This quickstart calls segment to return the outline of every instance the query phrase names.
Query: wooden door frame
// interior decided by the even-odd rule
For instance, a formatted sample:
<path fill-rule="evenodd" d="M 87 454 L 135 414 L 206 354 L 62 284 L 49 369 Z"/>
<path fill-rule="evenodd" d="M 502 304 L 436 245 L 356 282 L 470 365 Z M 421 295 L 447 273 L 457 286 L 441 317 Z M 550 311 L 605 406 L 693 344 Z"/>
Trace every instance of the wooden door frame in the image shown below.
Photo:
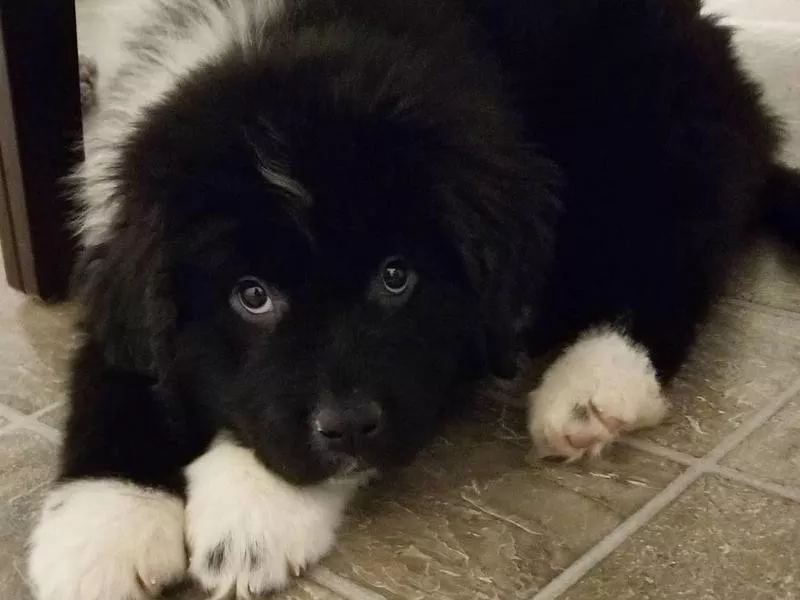
<path fill-rule="evenodd" d="M 63 298 L 67 290 L 75 246 L 68 230 L 69 204 L 63 193 L 62 178 L 83 155 L 78 145 L 82 135 L 76 25 L 74 0 L 0 0 L 0 240 L 8 285 L 23 292 L 49 301 Z"/>

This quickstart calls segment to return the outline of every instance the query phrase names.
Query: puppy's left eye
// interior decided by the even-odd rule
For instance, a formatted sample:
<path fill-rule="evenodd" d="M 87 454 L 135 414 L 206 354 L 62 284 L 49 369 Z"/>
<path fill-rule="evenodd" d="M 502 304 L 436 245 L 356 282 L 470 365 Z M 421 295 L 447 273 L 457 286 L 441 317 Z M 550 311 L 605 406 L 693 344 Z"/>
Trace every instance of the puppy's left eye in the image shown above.
<path fill-rule="evenodd" d="M 413 273 L 410 269 L 406 261 L 401 257 L 392 257 L 384 262 L 381 275 L 385 290 L 394 295 L 399 295 L 406 291 L 412 283 Z"/>
<path fill-rule="evenodd" d="M 273 323 L 278 318 L 277 311 L 279 298 L 265 283 L 256 277 L 249 276 L 240 279 L 234 287 L 231 294 L 231 305 L 241 316 L 250 321 L 263 322 L 267 324 Z"/>
<path fill-rule="evenodd" d="M 386 304 L 394 305 L 403 302 L 412 291 L 417 281 L 417 275 L 403 256 L 393 256 L 385 260 L 382 264 L 372 288 L 371 297 Z"/>

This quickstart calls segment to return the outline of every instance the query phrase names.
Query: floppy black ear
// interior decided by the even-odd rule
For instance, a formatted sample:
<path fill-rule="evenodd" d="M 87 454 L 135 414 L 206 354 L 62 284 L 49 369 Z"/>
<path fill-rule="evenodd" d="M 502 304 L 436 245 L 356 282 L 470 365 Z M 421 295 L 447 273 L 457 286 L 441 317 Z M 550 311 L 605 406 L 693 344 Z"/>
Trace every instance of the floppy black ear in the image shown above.
<path fill-rule="evenodd" d="M 446 203 L 445 226 L 460 255 L 468 279 L 478 298 L 480 315 L 480 330 L 478 334 L 478 355 L 483 358 L 485 367 L 491 374 L 504 379 L 512 379 L 516 375 L 518 353 L 521 348 L 521 336 L 536 309 L 550 262 L 555 218 L 558 214 L 558 203 L 551 190 L 556 186 L 556 174 L 550 164 L 527 154 L 518 162 L 493 157 L 484 164 L 485 168 L 461 174 L 461 185 L 451 191 Z"/>
<path fill-rule="evenodd" d="M 487 373 L 497 378 L 509 380 L 515 378 L 517 371 L 517 337 L 515 333 L 505 322 L 486 319 L 479 332 L 478 350 Z"/>
<path fill-rule="evenodd" d="M 105 359 L 111 366 L 159 378 L 164 371 L 168 347 L 174 323 L 174 308 L 168 297 L 164 250 L 160 241 L 159 222 L 143 215 L 134 221 L 115 227 L 105 242 L 84 249 L 76 268 L 73 283 L 74 289 L 84 308 L 83 325 L 88 334 L 103 350 Z"/>
<path fill-rule="evenodd" d="M 479 360 L 487 374 L 502 379 L 510 380 L 516 376 L 518 368 L 518 356 L 523 347 L 523 332 L 529 324 L 532 306 L 523 304 L 527 302 L 534 303 L 536 299 L 531 295 L 519 293 L 509 284 L 504 284 L 496 280 L 506 276 L 513 276 L 517 271 L 509 270 L 500 273 L 501 277 L 492 278 L 490 285 L 492 291 L 484 291 L 480 298 L 482 315 L 477 336 L 477 349 Z"/>

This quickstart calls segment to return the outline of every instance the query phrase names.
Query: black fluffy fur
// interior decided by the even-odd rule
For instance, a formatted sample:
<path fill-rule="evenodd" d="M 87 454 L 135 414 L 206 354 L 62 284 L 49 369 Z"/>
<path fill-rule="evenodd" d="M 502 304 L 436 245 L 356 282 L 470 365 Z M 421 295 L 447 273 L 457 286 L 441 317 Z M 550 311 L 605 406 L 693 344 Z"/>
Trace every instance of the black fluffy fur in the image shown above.
<path fill-rule="evenodd" d="M 383 468 L 405 463 L 430 439 L 449 406 L 468 398 L 475 383 L 490 374 L 509 375 L 520 344 L 534 354 L 568 343 L 588 327 L 615 322 L 646 348 L 663 381 L 672 377 L 683 362 L 733 251 L 750 222 L 765 217 L 796 243 L 800 241 L 800 184 L 797 174 L 778 165 L 779 124 L 762 103 L 760 90 L 735 61 L 728 29 L 701 15 L 695 0 L 287 0 L 290 13 L 263 30 L 272 42 L 254 59 L 233 51 L 191 74 L 172 95 L 150 109 L 144 124 L 131 136 L 116 176 L 123 210 L 108 244 L 87 249 L 79 277 L 87 339 L 74 364 L 72 407 L 64 454 L 64 478 L 114 476 L 181 492 L 180 468 L 200 453 L 219 429 L 232 430 L 267 466 L 296 484 L 318 481 L 341 469 L 340 458 L 317 449 L 308 422 L 322 399 L 344 406 L 363 393 L 379 403 L 387 418 L 382 434 L 357 450 L 364 463 Z M 229 304 L 230 291 L 243 275 L 257 275 L 289 297 L 290 310 L 273 331 L 244 322 Z M 403 254 L 418 272 L 418 285 L 402 306 L 375 302 L 374 287 L 383 258 Z M 282 166 L 308 193 L 297 198 L 269 185 L 257 170 L 256 153 Z"/>

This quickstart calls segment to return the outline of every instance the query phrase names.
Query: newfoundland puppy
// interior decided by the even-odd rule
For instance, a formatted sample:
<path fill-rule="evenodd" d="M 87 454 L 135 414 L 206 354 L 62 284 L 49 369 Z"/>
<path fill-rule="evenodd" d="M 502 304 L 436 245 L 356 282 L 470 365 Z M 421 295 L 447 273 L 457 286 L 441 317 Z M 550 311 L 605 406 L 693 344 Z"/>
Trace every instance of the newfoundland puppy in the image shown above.
<path fill-rule="evenodd" d="M 83 340 L 72 365 L 71 406 L 58 481 L 46 501 L 31 541 L 30 575 L 38 600 L 137 600 L 156 594 L 188 573 L 212 594 L 248 598 L 280 588 L 330 550 L 347 501 L 372 474 L 407 464 L 447 417 L 487 377 L 513 377 L 518 353 L 557 356 L 530 395 L 530 433 L 539 452 L 573 460 L 597 454 L 622 432 L 658 424 L 667 410 L 661 388 L 681 366 L 736 243 L 752 225 L 769 221 L 800 242 L 800 175 L 779 164 L 780 128 L 733 54 L 730 31 L 702 13 L 697 0 L 133 0 L 118 38 L 115 69 L 98 88 L 98 106 L 87 117 L 86 160 L 73 175 L 82 253 L 76 280 L 83 307 Z"/>

